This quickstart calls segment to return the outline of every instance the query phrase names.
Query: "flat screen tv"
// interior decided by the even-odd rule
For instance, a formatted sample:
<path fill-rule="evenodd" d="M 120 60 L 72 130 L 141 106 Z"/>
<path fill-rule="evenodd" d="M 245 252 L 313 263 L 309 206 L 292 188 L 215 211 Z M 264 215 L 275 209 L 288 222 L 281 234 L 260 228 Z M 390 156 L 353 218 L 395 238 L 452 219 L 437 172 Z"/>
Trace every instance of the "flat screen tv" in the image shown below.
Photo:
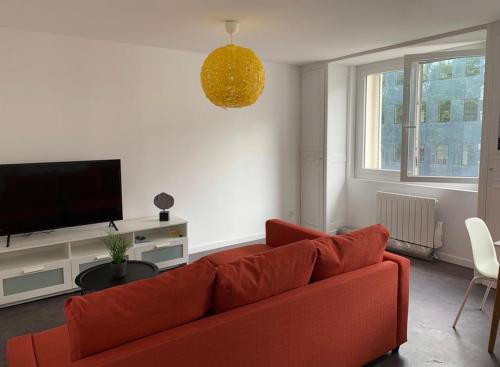
<path fill-rule="evenodd" d="M 122 220 L 121 166 L 120 160 L 99 160 L 93 161 L 59 162 L 0 165 L 0 236 L 49 230 L 74 226 Z"/>

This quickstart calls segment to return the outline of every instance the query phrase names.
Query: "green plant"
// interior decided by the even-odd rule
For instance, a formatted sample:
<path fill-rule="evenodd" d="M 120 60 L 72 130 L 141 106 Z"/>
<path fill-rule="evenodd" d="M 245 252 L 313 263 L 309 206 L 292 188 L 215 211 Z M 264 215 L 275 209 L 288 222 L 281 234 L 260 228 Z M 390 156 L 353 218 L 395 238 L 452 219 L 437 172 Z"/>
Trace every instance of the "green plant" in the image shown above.
<path fill-rule="evenodd" d="M 120 234 L 109 233 L 103 240 L 110 255 L 113 263 L 120 264 L 126 260 L 126 254 L 127 250 L 131 247 L 131 243 L 124 236 Z"/>

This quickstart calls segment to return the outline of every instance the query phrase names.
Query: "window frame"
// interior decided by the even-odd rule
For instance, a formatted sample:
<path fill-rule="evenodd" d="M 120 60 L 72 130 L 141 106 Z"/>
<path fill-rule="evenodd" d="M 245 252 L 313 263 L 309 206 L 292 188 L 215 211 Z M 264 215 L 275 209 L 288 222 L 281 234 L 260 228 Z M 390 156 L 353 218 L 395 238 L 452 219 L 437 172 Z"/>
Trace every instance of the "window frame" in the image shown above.
<path fill-rule="evenodd" d="M 366 132 L 365 123 L 366 113 L 365 109 L 366 103 L 366 79 L 369 74 L 382 73 L 394 71 L 404 70 L 404 58 L 398 58 L 385 61 L 378 62 L 357 66 L 356 75 L 356 107 L 355 130 L 355 168 L 354 172 L 356 177 L 360 178 L 378 180 L 387 180 L 397 182 L 400 180 L 400 170 L 372 169 L 363 167 L 363 161 L 365 153 L 365 140 Z M 402 124 L 404 126 L 404 114 Z M 404 113 L 404 105 L 403 107 L 403 115 Z"/>
<path fill-rule="evenodd" d="M 404 56 L 404 76 L 403 99 L 403 110 L 402 143 L 400 177 L 400 182 L 415 183 L 469 183 L 478 184 L 480 177 L 459 177 L 437 176 L 408 176 L 408 150 L 409 138 L 408 140 L 409 131 L 415 127 L 410 125 L 410 105 L 410 87 L 411 67 L 414 62 L 433 62 L 445 59 L 470 57 L 479 56 L 485 56 L 485 49 L 470 49 L 472 50 L 448 51 L 441 51 L 428 53 L 407 55 Z M 419 85 L 417 81 L 415 88 Z"/>

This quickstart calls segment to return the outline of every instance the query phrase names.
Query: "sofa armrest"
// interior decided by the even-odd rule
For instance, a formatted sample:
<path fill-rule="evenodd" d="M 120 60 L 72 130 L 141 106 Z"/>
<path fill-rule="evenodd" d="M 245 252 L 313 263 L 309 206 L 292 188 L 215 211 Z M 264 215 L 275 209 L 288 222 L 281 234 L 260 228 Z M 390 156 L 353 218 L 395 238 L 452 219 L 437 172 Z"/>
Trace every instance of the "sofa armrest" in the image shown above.
<path fill-rule="evenodd" d="M 273 247 L 276 247 L 306 239 L 315 239 L 321 237 L 327 237 L 328 234 L 308 228 L 300 226 L 278 219 L 271 219 L 266 222 L 266 244 Z"/>
<path fill-rule="evenodd" d="M 32 334 L 27 335 L 19 336 L 11 338 L 7 341 L 7 351 L 6 355 L 7 359 L 7 366 L 12 367 L 37 367 L 37 364 L 33 345 Z"/>
<path fill-rule="evenodd" d="M 394 253 L 384 252 L 383 261 L 390 261 L 396 263 L 398 267 L 398 331 L 397 333 L 398 345 L 400 345 L 407 341 L 407 324 L 408 320 L 409 298 L 409 284 L 410 262 L 407 258 L 393 254 Z"/>

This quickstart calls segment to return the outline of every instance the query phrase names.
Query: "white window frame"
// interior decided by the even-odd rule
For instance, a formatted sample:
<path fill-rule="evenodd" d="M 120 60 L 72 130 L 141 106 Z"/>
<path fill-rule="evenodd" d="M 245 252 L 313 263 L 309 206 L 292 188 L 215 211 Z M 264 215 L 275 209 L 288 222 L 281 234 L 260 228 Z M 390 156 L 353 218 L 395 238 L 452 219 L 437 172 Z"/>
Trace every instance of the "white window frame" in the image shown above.
<path fill-rule="evenodd" d="M 357 66 L 356 87 L 356 109 L 355 132 L 355 176 L 359 178 L 378 180 L 382 180 L 400 182 L 400 171 L 379 169 L 369 169 L 363 167 L 363 161 L 365 153 L 365 129 L 366 79 L 369 74 L 382 73 L 400 70 L 404 70 L 404 58 L 400 58 L 390 60 Z"/>
<path fill-rule="evenodd" d="M 478 177 L 454 177 L 432 176 L 408 176 L 408 134 L 409 130 L 415 127 L 410 125 L 410 105 L 410 81 L 411 65 L 416 62 L 429 62 L 438 61 L 444 59 L 458 58 L 478 56 L 485 56 L 485 49 L 474 49 L 472 50 L 450 51 L 444 51 L 420 54 L 405 55 L 404 60 L 404 77 L 403 100 L 403 113 L 402 140 L 401 161 L 400 178 L 401 182 L 415 182 L 438 183 L 471 183 L 476 184 L 480 181 Z M 419 80 L 415 84 L 415 88 L 418 88 Z"/>

